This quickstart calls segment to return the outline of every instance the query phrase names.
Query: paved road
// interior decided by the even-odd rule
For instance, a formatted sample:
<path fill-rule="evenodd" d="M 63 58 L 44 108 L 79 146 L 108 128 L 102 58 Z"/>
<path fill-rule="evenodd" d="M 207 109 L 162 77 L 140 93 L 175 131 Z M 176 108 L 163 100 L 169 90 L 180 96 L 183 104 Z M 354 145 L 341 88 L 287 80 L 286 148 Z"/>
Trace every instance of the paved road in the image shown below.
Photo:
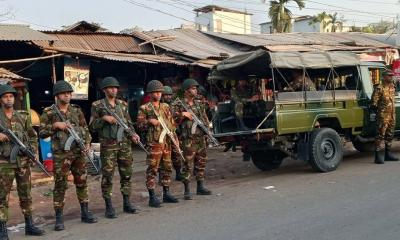
<path fill-rule="evenodd" d="M 372 156 L 351 151 L 347 151 L 344 161 L 337 171 L 325 174 L 318 174 L 311 171 L 309 167 L 299 162 L 289 161 L 278 170 L 271 172 L 256 172 L 250 175 L 230 179 L 216 183 L 210 183 L 213 188 L 215 195 L 207 197 L 198 196 L 192 201 L 182 201 L 176 205 L 166 205 L 160 209 L 150 209 L 143 205 L 141 214 L 131 215 L 120 214 L 117 220 L 110 220 L 100 217 L 99 223 L 95 225 L 80 224 L 79 219 L 66 221 L 67 230 L 62 232 L 54 232 L 51 225 L 46 227 L 48 235 L 42 239 L 71 239 L 75 240 L 92 239 L 113 239 L 158 240 L 173 239 L 230 240 L 234 239 L 243 240 L 354 240 L 396 240 L 400 238 L 400 162 L 387 163 L 380 166 L 372 164 Z M 23 234 L 12 234 L 12 239 L 23 239 Z"/>

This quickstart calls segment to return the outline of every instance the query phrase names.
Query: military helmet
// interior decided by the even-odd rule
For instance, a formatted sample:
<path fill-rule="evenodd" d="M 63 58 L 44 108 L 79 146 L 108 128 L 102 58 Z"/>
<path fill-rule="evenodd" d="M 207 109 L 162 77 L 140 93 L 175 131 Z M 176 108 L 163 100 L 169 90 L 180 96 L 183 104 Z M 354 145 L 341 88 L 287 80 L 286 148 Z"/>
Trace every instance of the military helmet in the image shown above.
<path fill-rule="evenodd" d="M 150 80 L 152 81 L 148 82 L 146 90 L 147 93 L 156 92 L 164 92 L 164 87 L 162 83 L 160 81 L 156 80 Z"/>
<path fill-rule="evenodd" d="M 185 91 L 191 87 L 193 86 L 197 86 L 195 87 L 199 86 L 198 82 L 194 79 L 188 78 L 190 79 L 187 79 L 183 82 L 182 87 L 184 91 L 185 89 Z"/>
<path fill-rule="evenodd" d="M 0 96 L 1 96 L 6 93 L 11 93 L 16 94 L 16 90 L 10 85 L 6 84 L 2 85 L 0 85 Z"/>
<path fill-rule="evenodd" d="M 57 81 L 53 86 L 53 96 L 55 96 L 61 93 L 66 92 L 72 92 L 74 91 L 72 86 L 67 82 L 63 80 L 59 80 L 61 81 Z"/>
<path fill-rule="evenodd" d="M 172 95 L 173 93 L 173 92 L 172 88 L 168 86 L 164 86 L 164 89 L 163 94 L 166 95 Z"/>
<path fill-rule="evenodd" d="M 102 81 L 100 85 L 101 89 L 103 89 L 109 87 L 115 87 L 119 88 L 120 86 L 119 82 L 118 81 L 115 77 L 105 77 Z"/>

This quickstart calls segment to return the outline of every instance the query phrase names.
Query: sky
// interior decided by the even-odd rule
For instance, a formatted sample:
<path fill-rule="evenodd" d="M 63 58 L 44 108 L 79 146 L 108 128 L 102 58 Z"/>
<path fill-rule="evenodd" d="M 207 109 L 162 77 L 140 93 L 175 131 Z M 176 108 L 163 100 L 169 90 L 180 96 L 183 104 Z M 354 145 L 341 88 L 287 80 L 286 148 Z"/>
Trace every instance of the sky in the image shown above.
<path fill-rule="evenodd" d="M 269 21 L 267 10 L 270 4 L 265 4 L 260 0 L 198 0 L 194 1 L 186 0 L 65 0 L 0 0 L 0 13 L 9 12 L 6 16 L 0 16 L 0 23 L 16 23 L 30 25 L 31 28 L 39 30 L 61 30 L 63 26 L 69 25 L 82 20 L 99 23 L 108 30 L 118 32 L 126 28 L 137 26 L 144 30 L 168 29 L 178 27 L 182 24 L 191 24 L 195 17 L 194 8 L 212 4 L 239 10 L 244 10 L 252 14 L 252 27 L 256 31 L 259 23 Z M 346 20 L 345 25 L 365 26 L 369 23 L 384 20 L 395 21 L 400 12 L 400 5 L 399 0 L 305 0 L 305 9 L 299 10 L 293 1 L 288 4 L 288 8 L 292 11 L 295 16 L 306 15 L 315 15 L 324 11 L 328 13 L 337 13 Z"/>

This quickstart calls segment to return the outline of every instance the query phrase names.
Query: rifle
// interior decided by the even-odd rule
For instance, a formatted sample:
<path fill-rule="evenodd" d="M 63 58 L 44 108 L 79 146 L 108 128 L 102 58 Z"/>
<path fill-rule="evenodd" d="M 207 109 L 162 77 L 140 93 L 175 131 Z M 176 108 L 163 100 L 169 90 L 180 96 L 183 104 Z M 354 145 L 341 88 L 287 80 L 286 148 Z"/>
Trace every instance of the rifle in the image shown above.
<path fill-rule="evenodd" d="M 127 123 L 122 119 L 114 112 L 109 109 L 104 100 L 103 102 L 103 106 L 107 113 L 116 119 L 119 126 L 117 133 L 117 141 L 120 142 L 121 142 L 124 135 L 125 132 L 129 138 L 130 137 L 137 133 L 135 131 L 135 130 L 129 127 Z M 143 143 L 139 140 L 136 144 L 144 151 L 145 151 L 147 155 L 151 155 L 150 154 L 145 147 Z"/>
<path fill-rule="evenodd" d="M 86 148 L 84 141 L 78 134 L 72 126 L 69 121 L 70 120 L 66 120 L 56 105 L 54 103 L 52 107 L 61 120 L 63 122 L 71 126 L 71 127 L 66 128 L 69 134 L 69 136 L 64 146 L 64 150 L 66 151 L 70 151 L 71 149 L 72 143 L 75 142 L 77 143 L 79 148 L 83 151 L 86 157 L 91 163 L 95 169 L 98 174 L 100 172 L 99 171 L 95 163 L 94 164 L 93 156 L 88 152 L 84 151 Z"/>
<path fill-rule="evenodd" d="M 180 104 L 182 105 L 185 110 L 185 111 L 190 113 L 193 119 L 193 124 L 191 129 L 191 133 L 194 134 L 195 134 L 196 130 L 197 127 L 201 127 L 200 128 L 206 135 L 208 139 L 212 142 L 214 146 L 216 146 L 220 145 L 220 144 L 210 131 L 204 124 L 194 113 L 183 101 L 178 98 L 175 100 Z"/>
<path fill-rule="evenodd" d="M 13 144 L 13 145 L 10 156 L 10 163 L 16 163 L 17 161 L 17 155 L 21 152 L 25 155 L 32 161 L 36 163 L 44 173 L 50 177 L 51 177 L 51 175 L 45 168 L 41 162 L 36 158 L 35 154 L 32 150 L 32 146 L 26 146 L 15 134 L 11 129 L 7 128 L 5 128 L 1 123 L 0 125 L 0 131 L 8 137 Z"/>
<path fill-rule="evenodd" d="M 150 103 L 150 106 L 155 115 L 156 115 L 157 119 L 160 123 L 163 129 L 162 133 L 160 134 L 159 143 L 163 143 L 165 136 L 168 135 L 172 142 L 175 146 L 182 160 L 185 161 L 185 157 L 183 155 L 183 151 L 180 149 L 179 144 L 176 139 L 175 136 L 170 129 L 169 129 L 161 115 L 158 113 L 156 111 L 152 103 Z"/>

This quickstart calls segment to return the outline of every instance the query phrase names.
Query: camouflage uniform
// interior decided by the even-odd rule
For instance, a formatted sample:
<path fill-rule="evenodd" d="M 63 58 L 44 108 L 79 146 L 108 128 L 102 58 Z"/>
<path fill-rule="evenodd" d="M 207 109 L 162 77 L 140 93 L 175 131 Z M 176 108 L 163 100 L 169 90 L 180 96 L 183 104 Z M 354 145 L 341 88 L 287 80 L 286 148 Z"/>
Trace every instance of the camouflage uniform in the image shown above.
<path fill-rule="evenodd" d="M 235 104 L 234 109 L 236 117 L 240 119 L 243 119 L 243 110 L 244 104 L 246 101 L 248 99 L 256 95 L 256 90 L 254 87 L 250 86 L 243 87 L 237 86 L 239 87 L 232 88 L 231 91 L 231 97 Z"/>
<path fill-rule="evenodd" d="M 17 159 L 17 163 L 10 163 L 9 160 L 12 146 L 10 142 L 1 142 L 0 145 L 0 221 L 8 221 L 8 206 L 9 196 L 14 178 L 16 179 L 18 196 L 19 196 L 20 205 L 22 212 L 25 216 L 32 216 L 31 181 L 31 172 L 29 160 L 26 156 L 19 156 Z M 11 119 L 7 119 L 2 109 L 0 111 L 0 120 L 2 125 L 10 129 L 26 144 L 31 146 L 34 152 L 37 152 L 37 135 L 31 125 L 29 114 L 24 111 L 14 111 Z M 24 137 L 24 132 L 26 132 L 27 137 Z"/>
<path fill-rule="evenodd" d="M 68 187 L 68 175 L 70 171 L 74 177 L 74 183 L 76 187 L 76 192 L 78 200 L 81 204 L 88 202 L 87 171 L 86 173 L 86 160 L 79 147 L 78 146 L 72 147 L 70 151 L 65 151 L 64 148 L 66 141 L 69 136 L 68 132 L 62 131 L 58 129 L 54 131 L 53 124 L 56 122 L 63 122 L 52 107 L 46 107 L 41 117 L 41 122 L 39 134 L 41 138 L 51 137 L 52 143 L 52 149 L 54 161 L 54 168 L 55 174 L 54 178 L 55 182 L 53 200 L 55 210 L 63 209 L 65 204 L 65 193 Z M 60 111 L 86 143 L 87 144 L 91 143 L 91 138 L 87 124 L 83 113 L 79 105 L 69 104 L 66 113 Z"/>
<path fill-rule="evenodd" d="M 292 91 L 303 91 L 303 78 L 302 76 L 300 77 L 296 77 L 293 81 L 289 83 L 287 88 Z M 316 89 L 315 85 L 311 80 L 311 79 L 307 77 L 303 77 L 306 79 L 304 81 L 305 85 L 304 90 L 307 91 L 316 91 Z"/>
<path fill-rule="evenodd" d="M 150 155 L 147 156 L 147 163 L 148 167 L 146 171 L 146 185 L 148 189 L 155 189 L 157 172 L 161 163 L 162 185 L 165 186 L 169 186 L 172 171 L 171 154 L 171 145 L 173 145 L 169 137 L 166 135 L 160 144 L 160 136 L 163 130 L 162 125 L 155 126 L 151 125 L 148 120 L 158 118 L 150 106 L 151 102 L 149 102 L 140 107 L 137 121 L 139 129 L 147 132 L 146 141 L 150 149 Z M 169 129 L 173 132 L 175 132 L 175 124 L 173 120 L 169 105 L 165 103 L 160 103 L 159 108 L 154 107 L 157 112 L 163 118 Z"/>
<path fill-rule="evenodd" d="M 117 137 L 118 125 L 116 124 L 112 125 L 102 119 L 103 115 L 108 115 L 102 104 L 106 103 L 109 109 L 117 114 L 122 119 L 123 119 L 133 128 L 131 119 L 128 110 L 128 106 L 126 102 L 117 99 L 115 107 L 113 107 L 109 104 L 107 99 L 97 100 L 92 104 L 90 129 L 94 132 L 98 133 L 101 149 L 102 175 L 102 180 L 101 184 L 103 199 L 110 199 L 112 195 L 113 177 L 116 165 L 118 164 L 118 168 L 120 176 L 121 193 L 125 196 L 130 196 L 131 192 L 131 182 L 133 159 L 132 144 L 131 140 L 124 136 L 122 141 L 118 142 Z"/>
<path fill-rule="evenodd" d="M 394 134 L 395 120 L 395 105 L 394 100 L 396 91 L 393 83 L 383 83 L 383 84 L 376 86 L 373 92 L 371 99 L 371 106 L 377 110 L 376 118 L 377 128 L 377 134 L 375 142 L 376 144 L 376 150 L 379 151 L 383 150 L 386 145 L 386 149 L 390 150 Z"/>
<path fill-rule="evenodd" d="M 207 145 L 205 133 L 198 127 L 196 128 L 195 133 L 191 132 L 193 121 L 183 117 L 181 113 L 186 111 L 180 104 L 177 103 L 172 105 L 173 113 L 176 124 L 177 123 L 179 131 L 179 138 L 185 159 L 183 164 L 182 175 L 182 182 L 190 182 L 192 171 L 196 177 L 197 181 L 203 181 L 205 177 L 205 170 L 207 158 L 207 154 L 206 149 Z M 193 105 L 190 106 L 191 109 L 198 118 L 207 126 L 209 125 L 209 121 L 205 112 L 205 108 L 199 101 L 195 100 Z M 191 165 L 194 164 L 194 172 Z M 186 105 L 189 106 L 189 105 L 186 101 Z"/>

